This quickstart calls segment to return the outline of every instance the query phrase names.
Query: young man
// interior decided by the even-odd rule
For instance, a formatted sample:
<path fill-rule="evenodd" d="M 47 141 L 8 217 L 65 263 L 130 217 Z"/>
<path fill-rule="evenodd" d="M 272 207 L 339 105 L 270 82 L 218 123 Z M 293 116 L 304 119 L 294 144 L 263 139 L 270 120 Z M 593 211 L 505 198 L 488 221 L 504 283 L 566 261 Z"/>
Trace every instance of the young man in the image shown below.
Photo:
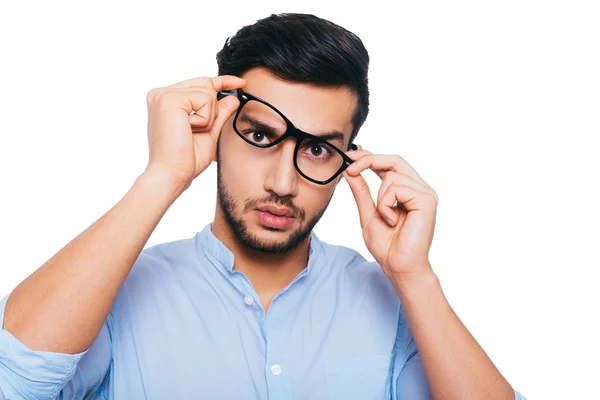
<path fill-rule="evenodd" d="M 289 14 L 269 17 L 239 31 L 218 54 L 219 77 L 197 78 L 148 92 L 149 164 L 122 200 L 7 295 L 0 304 L 0 398 L 52 399 L 91 398 L 126 399 L 507 399 L 522 398 L 503 377 L 450 308 L 427 258 L 434 231 L 437 195 L 400 156 L 375 155 L 363 149 L 349 150 L 368 112 L 367 52 L 358 37 L 340 27 L 311 15 Z M 218 197 L 214 221 L 192 237 L 143 249 L 165 211 L 214 160 L 218 165 Z M 322 243 L 312 231 L 343 177 L 350 185 L 358 207 L 365 243 L 377 262 L 369 263 L 354 250 Z M 376 202 L 360 173 L 369 167 L 383 179 Z"/>

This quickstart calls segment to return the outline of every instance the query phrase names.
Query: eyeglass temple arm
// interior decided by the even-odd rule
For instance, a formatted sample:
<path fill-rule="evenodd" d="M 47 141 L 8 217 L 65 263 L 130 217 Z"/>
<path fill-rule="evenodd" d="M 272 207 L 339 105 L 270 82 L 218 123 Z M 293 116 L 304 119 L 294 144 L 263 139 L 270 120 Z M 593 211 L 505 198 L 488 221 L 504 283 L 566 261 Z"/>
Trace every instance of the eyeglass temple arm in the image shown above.
<path fill-rule="evenodd" d="M 232 89 L 234 90 L 224 90 L 217 92 L 217 100 L 219 101 L 226 96 L 231 95 L 233 95 L 237 97 L 238 95 L 239 94 L 237 89 Z"/>
<path fill-rule="evenodd" d="M 354 160 L 348 159 L 350 158 L 346 155 L 344 155 L 344 162 L 346 166 L 348 166 L 354 162 Z M 350 145 L 350 149 L 354 151 L 358 150 L 358 146 L 356 144 L 352 143 Z"/>

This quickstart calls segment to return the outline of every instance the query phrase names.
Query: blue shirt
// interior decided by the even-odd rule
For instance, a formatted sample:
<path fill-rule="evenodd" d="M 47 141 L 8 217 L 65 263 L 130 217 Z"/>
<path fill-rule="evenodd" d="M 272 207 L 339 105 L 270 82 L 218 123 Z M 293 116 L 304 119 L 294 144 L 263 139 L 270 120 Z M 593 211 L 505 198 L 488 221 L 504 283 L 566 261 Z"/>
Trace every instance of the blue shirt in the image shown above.
<path fill-rule="evenodd" d="M 193 237 L 156 245 L 143 250 L 128 275 L 99 334 L 89 349 L 77 354 L 33 351 L 5 330 L 0 330 L 0 399 L 82 399 L 137 399 L 269 399 L 273 400 L 370 399 L 425 400 L 431 397 L 421 360 L 397 295 L 377 263 L 367 261 L 355 250 L 322 242 L 312 232 L 307 266 L 293 281 L 276 295 L 266 313 L 253 286 L 243 273 L 234 269 L 234 256 L 212 232 L 210 223 Z M 3 320 L 6 297 L 0 301 L 0 327 Z M 516 392 L 515 399 L 525 399 Z"/>

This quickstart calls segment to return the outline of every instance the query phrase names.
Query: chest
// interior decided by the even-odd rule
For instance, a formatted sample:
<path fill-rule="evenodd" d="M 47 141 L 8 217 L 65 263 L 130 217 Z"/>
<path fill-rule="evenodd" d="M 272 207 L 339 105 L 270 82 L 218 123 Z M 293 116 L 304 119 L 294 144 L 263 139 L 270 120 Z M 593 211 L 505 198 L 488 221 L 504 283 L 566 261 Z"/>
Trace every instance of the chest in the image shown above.
<path fill-rule="evenodd" d="M 166 398 L 255 399 L 384 399 L 388 390 L 392 351 L 396 338 L 397 314 L 384 314 L 373 308 L 370 300 L 363 298 L 347 299 L 341 303 L 332 295 L 322 296 L 315 292 L 303 299 L 280 297 L 274 299 L 265 315 L 255 293 L 250 293 L 201 300 L 177 301 L 177 306 L 166 307 L 168 299 L 137 301 L 124 309 L 113 338 L 113 371 L 112 388 L 116 399 L 125 398 L 162 399 Z"/>

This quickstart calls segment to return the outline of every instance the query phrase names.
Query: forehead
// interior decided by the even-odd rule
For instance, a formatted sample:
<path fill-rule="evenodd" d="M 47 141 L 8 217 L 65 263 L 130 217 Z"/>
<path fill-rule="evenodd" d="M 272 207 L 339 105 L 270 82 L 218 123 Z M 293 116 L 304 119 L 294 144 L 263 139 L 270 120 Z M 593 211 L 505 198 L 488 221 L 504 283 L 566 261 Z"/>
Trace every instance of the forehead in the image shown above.
<path fill-rule="evenodd" d="M 241 76 L 246 80 L 247 84 L 244 90 L 268 102 L 279 110 L 299 129 L 312 134 L 317 134 L 335 131 L 340 131 L 344 133 L 346 141 L 349 140 L 352 130 L 352 117 L 356 108 L 357 100 L 356 95 L 349 89 L 345 87 L 322 87 L 311 84 L 285 81 L 263 68 L 254 68 Z"/>

